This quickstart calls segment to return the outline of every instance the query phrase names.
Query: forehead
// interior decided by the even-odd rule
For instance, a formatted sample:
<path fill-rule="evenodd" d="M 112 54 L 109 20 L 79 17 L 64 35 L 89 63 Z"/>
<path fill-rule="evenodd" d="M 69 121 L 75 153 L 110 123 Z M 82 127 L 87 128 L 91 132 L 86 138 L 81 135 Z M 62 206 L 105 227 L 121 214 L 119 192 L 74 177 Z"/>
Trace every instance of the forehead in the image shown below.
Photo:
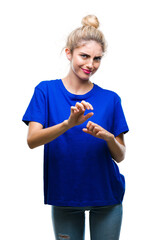
<path fill-rule="evenodd" d="M 91 40 L 89 41 L 83 41 L 79 44 L 81 45 L 75 49 L 77 52 L 83 52 L 89 54 L 102 55 L 102 49 L 101 44 L 98 43 L 98 42 Z"/>

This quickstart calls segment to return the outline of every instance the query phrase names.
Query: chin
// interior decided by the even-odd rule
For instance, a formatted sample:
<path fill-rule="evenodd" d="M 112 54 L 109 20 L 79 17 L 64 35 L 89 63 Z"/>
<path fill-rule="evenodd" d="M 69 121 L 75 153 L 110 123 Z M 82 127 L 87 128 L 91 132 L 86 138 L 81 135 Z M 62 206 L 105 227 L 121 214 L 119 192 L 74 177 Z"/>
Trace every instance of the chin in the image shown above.
<path fill-rule="evenodd" d="M 84 78 L 85 77 L 81 78 L 80 79 L 84 81 L 89 81 L 90 77 Z"/>
<path fill-rule="evenodd" d="M 84 81 L 88 81 L 90 77 L 91 76 L 80 76 L 76 74 L 76 75 L 80 80 Z"/>
<path fill-rule="evenodd" d="M 88 81 L 91 77 L 91 75 L 85 75 L 87 76 L 82 76 L 80 77 L 81 79 L 86 81 L 87 80 Z"/>

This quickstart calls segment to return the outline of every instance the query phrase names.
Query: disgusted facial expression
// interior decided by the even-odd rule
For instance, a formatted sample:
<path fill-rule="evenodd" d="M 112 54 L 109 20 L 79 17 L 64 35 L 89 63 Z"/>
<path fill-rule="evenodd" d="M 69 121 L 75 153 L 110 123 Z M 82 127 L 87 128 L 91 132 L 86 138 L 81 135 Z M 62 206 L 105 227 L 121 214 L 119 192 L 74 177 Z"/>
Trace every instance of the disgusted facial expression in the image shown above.
<path fill-rule="evenodd" d="M 78 47 L 73 50 L 73 53 L 71 53 L 69 49 L 66 49 L 66 53 L 67 57 L 70 61 L 70 65 L 71 69 L 70 70 L 79 78 L 83 80 L 87 80 L 96 72 L 100 65 L 102 54 L 102 48 L 100 44 L 93 40 L 89 40 L 91 41 L 86 41 L 81 43 L 80 47 Z"/>

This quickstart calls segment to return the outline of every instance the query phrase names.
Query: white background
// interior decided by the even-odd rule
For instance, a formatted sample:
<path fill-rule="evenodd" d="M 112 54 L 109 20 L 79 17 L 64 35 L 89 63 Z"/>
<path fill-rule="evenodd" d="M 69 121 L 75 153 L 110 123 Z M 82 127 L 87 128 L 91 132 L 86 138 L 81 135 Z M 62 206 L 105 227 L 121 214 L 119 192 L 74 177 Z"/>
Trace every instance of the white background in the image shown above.
<path fill-rule="evenodd" d="M 80 26 L 82 18 L 88 14 L 94 14 L 100 19 L 100 28 L 103 32 L 108 43 L 108 52 L 102 60 L 100 68 L 91 80 L 100 86 L 117 92 L 121 97 L 124 111 L 130 130 L 125 136 L 127 151 L 125 160 L 119 166 L 121 173 L 125 175 L 126 181 L 126 191 L 123 203 L 124 209 L 123 221 L 120 240 L 143 239 L 151 239 L 150 225 L 151 201 L 150 186 L 151 178 L 150 173 L 151 169 L 150 160 L 150 137 L 151 133 L 150 126 L 151 121 L 150 106 L 150 83 L 151 75 L 150 71 L 151 41 L 150 25 L 151 19 L 149 1 L 129 0 L 110 0 L 76 1 L 66 0 L 62 1 L 16 0 L 6 0 L 0 3 L 0 31 L 1 35 L 0 42 L 0 80 L 1 128 L 0 189 L 1 194 L 0 201 L 0 239 L 5 240 L 11 239 L 20 240 L 38 240 L 43 239 L 47 240 L 54 239 L 51 217 L 51 206 L 43 204 L 43 147 L 30 150 L 27 145 L 26 140 L 28 127 L 22 121 L 22 117 L 29 103 L 35 87 L 40 81 L 61 78 L 67 74 L 69 65 L 64 53 L 60 53 L 65 44 L 66 37 L 74 29 Z M 86 240 L 90 240 L 89 233 L 88 212 L 86 212 Z"/>

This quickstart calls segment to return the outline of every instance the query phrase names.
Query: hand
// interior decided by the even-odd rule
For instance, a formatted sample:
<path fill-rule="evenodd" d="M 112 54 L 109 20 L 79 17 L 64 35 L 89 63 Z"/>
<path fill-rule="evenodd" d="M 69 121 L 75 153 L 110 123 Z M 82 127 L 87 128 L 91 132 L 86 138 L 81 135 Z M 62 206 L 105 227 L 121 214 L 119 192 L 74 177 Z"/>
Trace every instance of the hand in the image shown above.
<path fill-rule="evenodd" d="M 81 129 L 86 133 L 90 134 L 95 137 L 100 138 L 106 141 L 109 141 L 113 139 L 114 137 L 115 136 L 103 128 L 99 125 L 93 122 L 89 121 L 87 124 L 86 128 Z"/>
<path fill-rule="evenodd" d="M 68 126 L 71 127 L 82 124 L 84 122 L 89 118 L 93 116 L 93 114 L 95 113 L 91 112 L 84 116 L 84 113 L 86 109 L 90 110 L 89 109 L 93 110 L 93 108 L 91 104 L 83 100 L 82 99 L 81 103 L 77 102 L 75 106 L 71 106 L 71 113 L 69 119 L 67 120 L 68 122 Z"/>

